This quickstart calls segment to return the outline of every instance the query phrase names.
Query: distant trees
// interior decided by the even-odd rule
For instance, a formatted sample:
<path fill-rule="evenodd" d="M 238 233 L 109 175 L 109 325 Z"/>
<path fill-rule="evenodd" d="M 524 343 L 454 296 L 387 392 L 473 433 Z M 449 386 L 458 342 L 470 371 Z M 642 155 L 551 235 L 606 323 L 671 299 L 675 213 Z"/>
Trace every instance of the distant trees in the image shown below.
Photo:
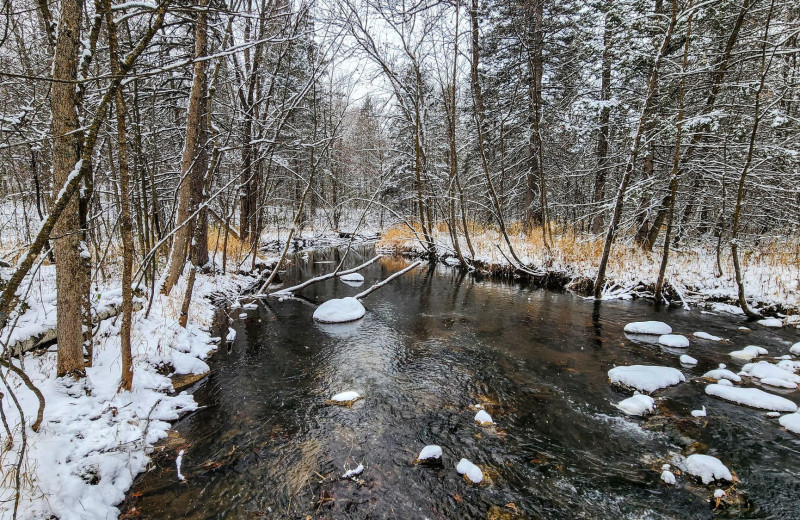
<path fill-rule="evenodd" d="M 109 276 L 105 262 L 120 250 L 125 330 L 130 327 L 131 284 L 145 291 L 170 293 L 185 272 L 191 278 L 199 270 L 252 268 L 266 230 L 295 234 L 309 228 L 353 231 L 365 209 L 380 227 L 398 223 L 413 231 L 428 254 L 435 255 L 437 232 L 446 233 L 448 250 L 466 266 L 476 257 L 474 233 L 489 228 L 500 231 L 497 247 L 519 268 L 528 270 L 511 246 L 515 232 L 551 247 L 553 234 L 563 229 L 606 240 L 594 289 L 600 297 L 612 244 L 661 250 L 667 263 L 670 248 L 700 243 L 716 246 L 721 258 L 730 251 L 739 279 L 740 259 L 750 244 L 796 231 L 800 218 L 800 80 L 798 11 L 791 3 L 765 0 L 675 1 L 599 0 L 593 2 L 534 0 L 424 0 L 412 3 L 372 0 L 307 1 L 265 0 L 140 3 L 21 0 L 0 29 L 0 186 L 4 200 L 13 205 L 28 248 L 11 254 L 20 264 L 0 295 L 0 325 L 14 315 L 23 279 L 52 248 L 58 272 L 59 374 L 81 374 L 92 355 L 91 285 Z M 229 239 L 242 247 L 235 266 L 228 265 Z M 188 313 L 192 283 L 187 284 L 182 306 Z"/>

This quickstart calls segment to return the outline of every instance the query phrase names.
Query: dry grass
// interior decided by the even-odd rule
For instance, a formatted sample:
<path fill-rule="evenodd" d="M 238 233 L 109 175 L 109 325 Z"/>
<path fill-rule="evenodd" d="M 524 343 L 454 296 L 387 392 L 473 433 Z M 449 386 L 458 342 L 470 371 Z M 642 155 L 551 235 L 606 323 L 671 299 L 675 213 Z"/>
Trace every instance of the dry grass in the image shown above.
<path fill-rule="evenodd" d="M 792 236 L 763 240 L 758 245 L 740 249 L 748 294 L 761 301 L 781 303 L 788 308 L 800 308 L 800 240 Z M 515 223 L 509 226 L 509 237 L 518 256 L 527 263 L 535 267 L 567 272 L 575 276 L 594 278 L 603 251 L 604 237 L 578 234 L 569 229 L 558 229 L 554 226 L 546 248 L 541 226 L 525 232 L 521 224 Z M 684 244 L 672 248 L 666 275 L 668 282 L 681 284 L 686 288 L 725 299 L 736 295 L 732 261 L 729 244 L 724 243 L 720 257 L 722 272 L 718 268 L 714 244 Z M 623 286 L 632 286 L 642 282 L 646 285 L 656 283 L 662 252 L 660 245 L 649 252 L 634 246 L 632 236 L 620 236 L 616 242 L 609 259 L 608 278 Z M 468 226 L 477 257 L 490 264 L 503 265 L 508 262 L 497 246 L 508 252 L 502 237 L 496 228 L 470 222 Z M 408 228 L 395 227 L 385 233 L 379 245 L 399 251 L 420 250 L 420 245 Z M 436 226 L 435 240 L 445 252 L 451 245 L 447 227 Z M 463 233 L 459 233 L 462 250 L 467 250 Z"/>

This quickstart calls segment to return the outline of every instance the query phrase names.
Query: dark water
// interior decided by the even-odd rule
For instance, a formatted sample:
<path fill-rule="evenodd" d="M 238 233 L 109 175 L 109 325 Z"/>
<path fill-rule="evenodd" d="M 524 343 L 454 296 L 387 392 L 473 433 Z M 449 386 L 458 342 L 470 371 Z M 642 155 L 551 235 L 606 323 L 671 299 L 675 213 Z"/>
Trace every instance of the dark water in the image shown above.
<path fill-rule="evenodd" d="M 303 290 L 306 300 L 266 301 L 243 320 L 238 309 L 230 311 L 238 336 L 229 350 L 222 347 L 213 360 L 211 375 L 194 392 L 202 409 L 175 424 L 179 436 L 154 458 L 153 469 L 139 478 L 121 508 L 134 518 L 386 518 L 409 519 L 480 518 L 643 518 L 800 518 L 800 441 L 762 412 L 726 403 L 704 395 L 702 383 L 690 381 L 723 361 L 738 371 L 726 353 L 747 344 L 762 344 L 774 355 L 786 354 L 790 344 L 800 339 L 796 330 L 766 330 L 754 324 L 752 334 L 739 333 L 737 318 L 660 308 L 643 301 L 594 303 L 574 295 L 479 279 L 444 267 L 422 268 L 404 276 L 366 298 L 367 317 L 352 326 L 326 327 L 312 322 L 313 303 L 354 294 L 359 290 L 333 280 Z M 622 330 L 627 321 L 662 319 L 687 336 L 698 329 L 732 339 L 728 345 L 693 339 L 688 353 L 701 361 L 697 368 L 683 369 L 688 382 L 658 392 L 659 414 L 648 419 L 629 419 L 611 405 L 630 394 L 610 387 L 606 373 L 612 366 L 639 363 L 680 367 L 677 354 L 626 338 Z M 677 487 L 668 488 L 659 481 L 661 463 L 672 455 L 695 451 L 718 456 L 741 480 L 730 493 L 736 503 L 713 512 L 708 500 L 713 490 L 679 475 Z M 339 252 L 315 253 L 286 275 L 290 281 L 329 271 Z M 453 469 L 462 456 L 483 467 L 486 484 L 472 487 Z M 443 446 L 443 464 L 439 469 L 413 465 L 417 452 L 428 443 Z M 368 285 L 405 266 L 403 259 L 384 259 L 363 271 Z M 324 405 L 326 398 L 345 390 L 357 390 L 365 397 L 351 408 Z M 485 404 L 498 426 L 484 429 L 473 422 L 475 402 Z M 174 462 L 177 449 L 185 449 L 182 470 L 187 482 L 177 481 Z M 357 482 L 338 477 L 361 462 L 366 468 Z M 705 404 L 709 417 L 695 420 L 689 412 Z M 349 265 L 361 264 L 371 251 L 347 259 Z"/>

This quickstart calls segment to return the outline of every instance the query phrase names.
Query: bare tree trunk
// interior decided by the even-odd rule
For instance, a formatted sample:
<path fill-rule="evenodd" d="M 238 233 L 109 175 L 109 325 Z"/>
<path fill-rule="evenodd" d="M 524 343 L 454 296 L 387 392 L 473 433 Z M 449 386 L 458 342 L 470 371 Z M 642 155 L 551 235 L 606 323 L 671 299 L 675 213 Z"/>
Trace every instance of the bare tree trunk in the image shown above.
<path fill-rule="evenodd" d="M 123 247 L 122 292 L 122 320 L 120 332 L 122 369 L 120 390 L 131 391 L 133 378 L 133 368 L 131 342 L 132 312 L 133 308 L 132 291 L 132 282 L 133 248 L 130 191 L 130 177 L 127 139 L 126 114 L 126 108 L 121 88 L 116 90 L 115 97 L 115 102 L 117 125 L 120 201 L 121 210 L 120 215 L 120 228 Z M 103 0 L 103 7 L 107 23 L 111 68 L 112 74 L 116 75 L 120 73 L 116 24 L 113 18 L 110 0 Z"/>
<path fill-rule="evenodd" d="M 175 234 L 169 256 L 166 276 L 162 289 L 162 294 L 169 294 L 182 273 L 185 264 L 189 239 L 192 235 L 193 227 L 187 220 L 191 214 L 190 207 L 195 179 L 193 172 L 196 168 L 196 154 L 200 145 L 205 93 L 207 60 L 202 59 L 206 54 L 207 8 L 209 0 L 197 0 L 196 22 L 193 79 L 188 108 L 186 137 L 181 164 L 181 182 L 179 188 L 175 225 L 180 227 Z"/>
<path fill-rule="evenodd" d="M 672 231 L 675 202 L 677 194 L 678 178 L 680 159 L 682 133 L 684 110 L 685 78 L 688 64 L 688 55 L 691 37 L 692 12 L 688 17 L 680 82 L 678 96 L 678 111 L 676 125 L 676 140 L 669 189 L 669 206 L 662 258 L 655 288 L 655 298 L 657 302 L 661 299 L 666 268 L 668 263 L 669 250 Z M 691 10 L 693 1 L 690 0 L 687 9 Z"/>
<path fill-rule="evenodd" d="M 677 0 L 673 0 L 671 18 L 654 64 L 648 86 L 648 91 L 641 111 L 633 144 L 631 150 L 616 197 L 612 219 L 608 227 L 606 238 L 597 276 L 595 281 L 593 294 L 596 299 L 601 299 L 603 291 L 607 266 L 612 246 L 621 217 L 625 194 L 632 175 L 635 163 L 639 153 L 647 115 L 654 96 L 658 80 L 658 73 L 661 62 L 669 46 L 670 40 L 676 24 L 677 10 Z"/>
<path fill-rule="evenodd" d="M 612 44 L 611 17 L 612 0 L 605 0 L 606 7 L 604 28 L 601 81 L 601 100 L 602 104 L 599 121 L 599 131 L 597 149 L 598 163 L 592 200 L 593 204 L 598 205 L 603 201 L 605 187 L 609 166 L 608 162 L 609 148 L 610 120 L 611 109 L 610 104 L 611 60 L 610 53 Z M 595 206 L 596 213 L 592 221 L 591 231 L 595 234 L 599 234 L 604 225 L 604 218 L 603 211 Z"/>
<path fill-rule="evenodd" d="M 738 234 L 740 222 L 741 209 L 744 198 L 744 190 L 746 178 L 752 162 L 759 123 L 762 116 L 760 112 L 760 103 L 767 73 L 769 68 L 766 61 L 766 49 L 770 24 L 774 6 L 774 0 L 772 0 L 765 25 L 761 51 L 760 79 L 759 86 L 755 94 L 754 119 L 749 141 L 748 149 L 738 183 L 737 196 L 733 217 L 730 241 L 737 287 L 739 304 L 745 314 L 752 319 L 761 317 L 758 313 L 752 310 L 747 303 L 739 258 L 738 243 Z"/>
<path fill-rule="evenodd" d="M 78 103 L 74 81 L 77 79 L 81 21 L 83 8 L 82 0 L 62 0 L 53 66 L 53 79 L 60 80 L 51 84 L 51 132 L 53 136 L 53 180 L 55 186 L 64 186 L 72 175 L 76 175 L 80 167 L 82 136 L 79 130 Z M 57 309 L 57 333 L 58 349 L 57 372 L 59 376 L 70 374 L 83 377 L 85 368 L 83 349 L 84 298 L 82 292 L 85 286 L 82 254 L 89 253 L 81 239 L 79 199 L 72 197 L 53 228 L 53 240 L 56 263 Z"/>
<path fill-rule="evenodd" d="M 471 55 L 472 60 L 471 67 L 471 84 L 472 88 L 474 116 L 476 125 L 480 157 L 488 192 L 494 208 L 497 221 L 512 258 L 521 266 L 525 265 L 518 257 L 509 239 L 502 210 L 492 181 L 485 149 L 483 130 L 484 114 L 483 98 L 478 70 L 479 62 L 479 36 L 478 13 L 478 0 L 473 0 L 470 11 L 472 44 Z"/>

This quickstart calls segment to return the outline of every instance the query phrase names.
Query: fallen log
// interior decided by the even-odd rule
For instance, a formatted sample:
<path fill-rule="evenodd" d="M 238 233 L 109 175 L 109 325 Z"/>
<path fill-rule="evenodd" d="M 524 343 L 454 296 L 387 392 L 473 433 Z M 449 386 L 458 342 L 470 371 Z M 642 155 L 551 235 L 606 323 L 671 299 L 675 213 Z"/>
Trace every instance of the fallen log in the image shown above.
<path fill-rule="evenodd" d="M 57 336 L 57 330 L 55 326 L 42 332 L 14 342 L 8 345 L 7 349 L 11 351 L 14 356 L 24 353 L 41 346 L 56 340 Z M 92 322 L 95 326 L 102 321 L 115 317 L 120 313 L 121 306 L 117 305 L 108 305 L 103 310 L 92 316 Z M 134 300 L 133 307 L 134 312 L 141 310 L 143 306 L 142 300 Z"/>

